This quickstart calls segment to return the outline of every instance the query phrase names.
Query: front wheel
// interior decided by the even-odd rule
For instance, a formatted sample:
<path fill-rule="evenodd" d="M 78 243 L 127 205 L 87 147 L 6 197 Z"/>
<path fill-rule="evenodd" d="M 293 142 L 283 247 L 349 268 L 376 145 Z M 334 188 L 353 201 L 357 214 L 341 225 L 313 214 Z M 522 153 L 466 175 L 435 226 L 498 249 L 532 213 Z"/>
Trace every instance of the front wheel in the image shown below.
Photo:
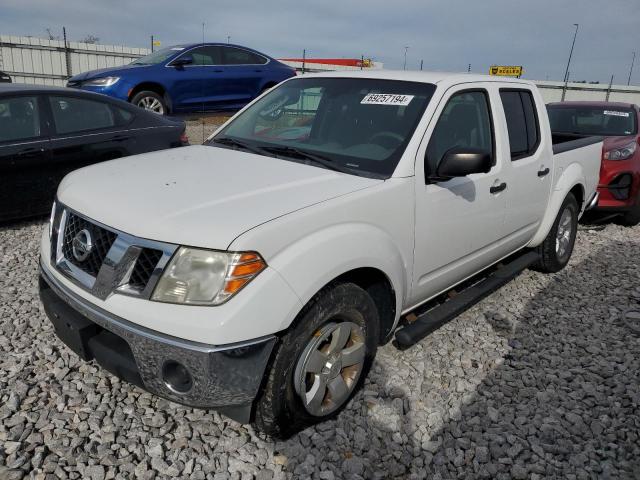
<path fill-rule="evenodd" d="M 167 114 L 167 106 L 163 97 L 157 93 L 152 91 L 140 91 L 131 99 L 131 103 L 139 107 L 157 114 L 162 115 Z"/>
<path fill-rule="evenodd" d="M 330 285 L 312 299 L 291 328 L 281 339 L 264 387 L 256 404 L 255 425 L 262 431 L 276 438 L 286 438 L 307 427 L 330 418 L 342 410 L 364 381 L 374 359 L 379 338 L 379 319 L 377 309 L 372 299 L 363 289 L 352 283 Z"/>
<path fill-rule="evenodd" d="M 570 259 L 574 247 L 577 231 L 579 209 L 578 204 L 573 194 L 569 193 L 565 199 L 553 224 L 551 229 L 542 244 L 535 249 L 540 256 L 539 260 L 532 266 L 533 269 L 547 273 L 554 273 L 564 268 Z"/>

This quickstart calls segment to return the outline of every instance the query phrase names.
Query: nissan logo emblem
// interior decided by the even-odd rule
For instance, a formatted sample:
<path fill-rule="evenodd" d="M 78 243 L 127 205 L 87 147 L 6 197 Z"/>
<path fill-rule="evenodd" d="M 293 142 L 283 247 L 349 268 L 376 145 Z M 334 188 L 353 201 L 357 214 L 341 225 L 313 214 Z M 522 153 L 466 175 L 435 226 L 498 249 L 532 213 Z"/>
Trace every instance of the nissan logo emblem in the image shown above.
<path fill-rule="evenodd" d="M 74 257 L 77 261 L 81 262 L 87 259 L 90 254 L 92 250 L 93 246 L 92 238 L 90 233 L 87 229 L 83 229 L 76 234 L 72 241 L 72 252 Z"/>

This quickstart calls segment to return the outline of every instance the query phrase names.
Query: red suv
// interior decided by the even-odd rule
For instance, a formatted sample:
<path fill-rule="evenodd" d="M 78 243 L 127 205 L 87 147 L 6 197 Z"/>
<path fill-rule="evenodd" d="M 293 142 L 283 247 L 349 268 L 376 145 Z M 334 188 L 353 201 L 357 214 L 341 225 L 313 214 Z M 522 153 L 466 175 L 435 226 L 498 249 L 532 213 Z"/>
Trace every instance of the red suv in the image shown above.
<path fill-rule="evenodd" d="M 611 214 L 619 214 L 619 223 L 629 226 L 640 224 L 640 136 L 638 126 L 640 119 L 640 109 L 637 105 L 625 103 L 607 102 L 574 101 L 547 104 L 553 136 L 558 135 L 576 137 L 598 135 L 605 136 L 598 193 L 599 199 L 596 211 Z"/>

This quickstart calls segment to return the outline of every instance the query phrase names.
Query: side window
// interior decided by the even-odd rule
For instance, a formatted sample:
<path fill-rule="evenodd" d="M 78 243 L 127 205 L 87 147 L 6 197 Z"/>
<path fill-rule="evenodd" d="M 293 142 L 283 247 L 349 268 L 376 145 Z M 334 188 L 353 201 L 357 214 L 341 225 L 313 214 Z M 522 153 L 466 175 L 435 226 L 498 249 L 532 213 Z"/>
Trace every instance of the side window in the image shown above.
<path fill-rule="evenodd" d="M 427 167 L 430 172 L 435 172 L 439 163 L 447 151 L 455 147 L 470 147 L 479 148 L 490 152 L 493 159 L 493 135 L 488 97 L 486 91 L 465 91 L 453 95 L 448 101 L 438 121 L 430 139 L 426 154 L 427 158 Z"/>
<path fill-rule="evenodd" d="M 526 90 L 501 90 L 500 94 L 506 119 L 512 161 L 532 155 L 535 151 L 539 143 L 539 125 L 532 93 Z"/>
<path fill-rule="evenodd" d="M 74 97 L 51 96 L 50 100 L 56 132 L 59 134 L 65 134 L 112 127 L 116 125 L 114 115 L 109 104 L 97 101 Z"/>
<path fill-rule="evenodd" d="M 115 120 L 117 125 L 121 126 L 126 125 L 132 121 L 134 114 L 131 112 L 122 108 L 112 106 L 115 113 Z"/>
<path fill-rule="evenodd" d="M 267 59 L 264 57 L 242 49 L 231 47 L 223 47 L 223 63 L 226 65 L 259 65 L 267 63 Z"/>
<path fill-rule="evenodd" d="M 0 98 L 0 142 L 21 140 L 33 138 L 40 136 L 40 118 L 37 97 L 31 96 L 18 97 L 8 98 L 4 97 Z"/>
<path fill-rule="evenodd" d="M 220 47 L 214 46 L 206 46 L 197 48 L 185 53 L 192 56 L 194 60 L 193 65 L 205 66 L 210 65 L 221 65 L 222 63 Z"/>

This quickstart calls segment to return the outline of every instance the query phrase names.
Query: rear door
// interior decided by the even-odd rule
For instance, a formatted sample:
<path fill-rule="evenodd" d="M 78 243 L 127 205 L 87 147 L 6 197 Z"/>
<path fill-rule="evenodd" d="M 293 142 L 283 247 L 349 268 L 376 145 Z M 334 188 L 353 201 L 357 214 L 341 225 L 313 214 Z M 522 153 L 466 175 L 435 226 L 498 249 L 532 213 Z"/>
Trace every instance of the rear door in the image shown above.
<path fill-rule="evenodd" d="M 500 88 L 500 107 L 504 113 L 501 119 L 508 134 L 504 148 L 509 150 L 510 165 L 507 182 L 509 187 L 506 192 L 506 214 L 505 225 L 510 236 L 510 242 L 513 248 L 523 246 L 531 240 L 541 221 L 549 198 L 551 186 L 551 160 L 546 153 L 552 150 L 544 146 L 541 133 L 538 108 L 533 92 L 527 88 Z"/>
<path fill-rule="evenodd" d="M 49 94 L 48 100 L 53 126 L 51 140 L 51 161 L 49 165 L 49 174 L 58 183 L 69 172 L 91 164 L 126 156 L 136 151 L 136 138 L 127 127 L 127 118 L 122 117 L 121 113 L 108 102 L 85 97 L 60 94 Z"/>
<path fill-rule="evenodd" d="M 498 129 L 494 123 L 497 91 L 492 85 L 479 83 L 471 89 L 463 85 L 451 88 L 445 94 L 434 115 L 435 125 L 429 127 L 416 161 L 416 194 L 414 276 L 412 295 L 413 303 L 429 298 L 482 269 L 508 253 L 502 241 L 505 235 L 504 222 L 506 202 L 505 165 L 508 157 L 497 135 Z M 454 147 L 480 148 L 491 153 L 494 165 L 488 173 L 475 174 L 446 181 L 433 181 L 425 177 L 435 171 L 445 152 Z"/>
<path fill-rule="evenodd" d="M 37 95 L 0 96 L 0 219 L 23 217 L 44 213 L 48 211 L 57 186 L 46 172 L 50 161 L 49 142 L 46 119 L 43 113 L 43 98 Z"/>
<path fill-rule="evenodd" d="M 241 48 L 230 46 L 221 46 L 222 54 L 222 59 L 224 66 L 223 99 L 224 103 L 220 105 L 229 108 L 238 108 L 242 107 L 259 95 L 262 84 L 262 80 L 265 74 L 264 71 L 269 60 L 265 57 L 258 54 Z"/>

